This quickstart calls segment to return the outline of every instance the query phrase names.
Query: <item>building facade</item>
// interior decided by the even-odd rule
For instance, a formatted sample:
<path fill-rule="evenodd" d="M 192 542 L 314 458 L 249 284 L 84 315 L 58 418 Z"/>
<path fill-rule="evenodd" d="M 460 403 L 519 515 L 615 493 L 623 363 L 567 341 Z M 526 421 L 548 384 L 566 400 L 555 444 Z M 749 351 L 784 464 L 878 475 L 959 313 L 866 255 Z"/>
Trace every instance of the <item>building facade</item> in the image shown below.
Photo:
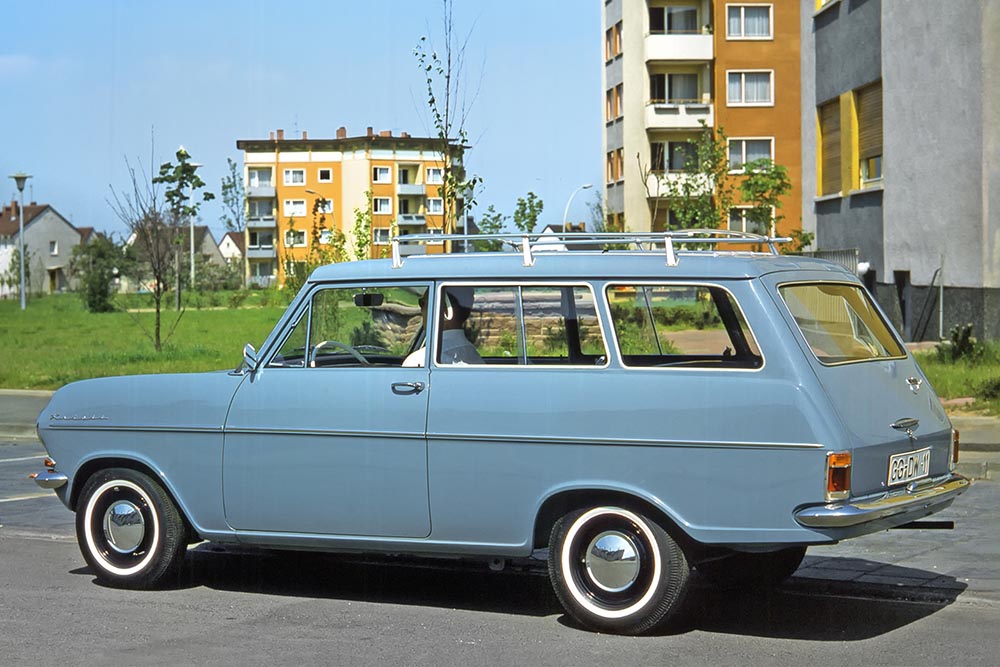
<path fill-rule="evenodd" d="M 70 264 L 74 248 L 81 243 L 81 232 L 51 206 L 32 202 L 24 207 L 24 238 L 26 261 L 26 291 L 31 294 L 43 294 L 64 291 L 73 288 Z M 15 200 L 3 207 L 0 216 L 0 298 L 9 298 L 19 294 L 19 271 L 10 266 L 19 245 L 19 203 Z"/>
<path fill-rule="evenodd" d="M 760 158 L 769 158 L 787 169 L 793 190 L 781 200 L 784 219 L 775 230 L 747 229 L 737 199 L 728 224 L 732 230 L 785 233 L 800 227 L 801 186 L 800 73 L 799 3 L 795 0 L 776 0 L 772 2 L 724 2 L 717 0 L 607 0 L 603 3 L 605 120 L 605 204 L 609 224 L 632 231 L 657 231 L 676 226 L 671 217 L 667 181 L 680 178 L 691 152 L 689 141 L 697 139 L 704 126 L 722 130 L 728 138 L 729 174 L 738 182 L 742 164 Z"/>
<path fill-rule="evenodd" d="M 443 233 L 445 207 L 441 191 L 445 173 L 438 139 L 413 137 L 406 133 L 394 137 L 389 131 L 374 133 L 370 127 L 364 136 L 348 137 L 346 128 L 340 127 L 334 139 L 309 139 L 304 131 L 300 138 L 286 139 L 282 129 L 265 140 L 239 140 L 236 146 L 244 152 L 248 209 L 245 246 L 249 282 L 260 285 L 283 284 L 286 271 L 292 271 L 305 262 L 313 250 L 331 250 L 338 231 L 344 235 L 348 256 L 354 256 L 354 227 L 356 212 L 371 209 L 371 258 L 387 255 L 390 239 L 394 234 Z M 404 252 L 442 252 L 443 244 L 407 247 Z"/>
<path fill-rule="evenodd" d="M 803 83 L 803 226 L 815 231 L 818 250 L 854 252 L 870 290 L 908 340 L 938 339 L 956 325 L 972 321 L 977 336 L 1000 339 L 1000 155 L 1000 128 L 996 122 L 996 109 L 1000 108 L 1000 77 L 995 66 L 1000 56 L 1000 0 L 961 1 L 944 4 L 931 0 L 888 2 L 881 0 L 802 0 L 801 20 Z"/>

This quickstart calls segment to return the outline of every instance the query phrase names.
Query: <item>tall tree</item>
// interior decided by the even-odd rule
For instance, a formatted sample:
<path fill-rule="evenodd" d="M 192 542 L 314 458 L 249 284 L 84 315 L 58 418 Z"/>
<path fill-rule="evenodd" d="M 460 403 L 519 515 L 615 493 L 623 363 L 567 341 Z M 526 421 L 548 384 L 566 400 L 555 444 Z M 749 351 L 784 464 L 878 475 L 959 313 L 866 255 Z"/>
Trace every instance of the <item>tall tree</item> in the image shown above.
<path fill-rule="evenodd" d="M 529 191 L 526 197 L 518 198 L 512 218 L 515 226 L 518 230 L 526 233 L 530 233 L 534 231 L 541 213 L 544 207 L 543 200 L 537 197 L 534 193 Z"/>
<path fill-rule="evenodd" d="M 220 191 L 224 206 L 220 219 L 228 231 L 238 233 L 241 237 L 245 237 L 247 209 L 247 198 L 242 170 L 238 163 L 227 157 L 228 173 L 222 178 Z M 242 261 L 241 281 L 244 288 L 246 287 L 248 261 L 246 249 L 244 246 Z"/>
<path fill-rule="evenodd" d="M 469 95 L 465 79 L 466 51 L 472 30 L 459 40 L 456 36 L 452 0 L 442 0 L 443 38 L 443 51 L 439 54 L 425 35 L 421 37 L 413 52 L 425 77 L 427 103 L 436 135 L 439 154 L 442 162 L 442 182 L 440 189 L 443 205 L 443 233 L 451 233 L 457 220 L 475 204 L 475 189 L 482 180 L 477 176 L 468 176 L 463 164 L 464 151 L 468 146 L 468 134 L 466 126 L 470 110 L 478 94 L 479 86 Z"/>
<path fill-rule="evenodd" d="M 665 195 L 669 198 L 670 206 L 682 228 L 696 228 L 723 229 L 728 226 L 729 212 L 735 200 L 735 184 L 729 175 L 728 140 L 722 127 L 715 129 L 706 126 L 703 121 L 701 133 L 697 140 L 689 140 L 687 144 L 693 148 L 687 151 L 682 174 L 666 179 Z"/>
<path fill-rule="evenodd" d="M 183 250 L 181 246 L 184 236 L 180 232 L 187 221 L 197 215 L 202 202 L 212 200 L 216 197 L 209 191 L 202 192 L 202 201 L 195 201 L 195 191 L 204 188 L 206 184 L 196 173 L 201 166 L 192 162 L 190 155 L 182 145 L 175 153 L 177 161 L 176 165 L 171 162 L 161 164 L 158 176 L 151 181 L 155 184 L 164 184 L 168 186 L 164 194 L 171 219 L 171 225 L 179 232 L 175 239 L 177 250 L 176 260 L 177 300 L 177 310 L 181 309 L 182 262 Z"/>
<path fill-rule="evenodd" d="M 782 205 L 781 199 L 791 191 L 792 187 L 786 168 L 767 158 L 763 158 L 744 164 L 744 170 L 746 175 L 740 183 L 740 189 L 743 201 L 752 205 L 746 212 L 746 219 L 752 232 L 769 236 L 784 217 L 780 212 Z"/>

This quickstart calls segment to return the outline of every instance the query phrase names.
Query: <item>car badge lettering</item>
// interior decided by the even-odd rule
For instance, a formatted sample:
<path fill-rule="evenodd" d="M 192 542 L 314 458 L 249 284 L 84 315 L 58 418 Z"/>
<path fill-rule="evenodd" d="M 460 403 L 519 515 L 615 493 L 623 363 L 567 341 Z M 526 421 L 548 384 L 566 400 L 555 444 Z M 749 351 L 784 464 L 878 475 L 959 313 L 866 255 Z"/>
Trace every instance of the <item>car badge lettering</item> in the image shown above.
<path fill-rule="evenodd" d="M 94 414 L 92 415 L 63 415 L 56 413 L 49 416 L 50 421 L 106 421 L 110 419 L 107 416 Z"/>

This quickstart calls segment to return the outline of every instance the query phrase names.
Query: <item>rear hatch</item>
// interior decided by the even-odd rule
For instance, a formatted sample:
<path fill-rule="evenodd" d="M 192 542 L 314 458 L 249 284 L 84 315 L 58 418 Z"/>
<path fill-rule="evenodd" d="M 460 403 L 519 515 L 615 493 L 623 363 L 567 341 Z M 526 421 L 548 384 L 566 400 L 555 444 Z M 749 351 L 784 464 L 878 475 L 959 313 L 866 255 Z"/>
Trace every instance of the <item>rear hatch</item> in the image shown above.
<path fill-rule="evenodd" d="M 951 456 L 951 426 L 938 399 L 923 373 L 862 285 L 848 280 L 830 281 L 828 272 L 822 280 L 803 280 L 799 273 L 794 281 L 782 280 L 780 273 L 766 276 L 786 320 L 793 330 L 829 401 L 838 414 L 847 434 L 848 442 L 827 444 L 834 450 L 851 450 L 851 497 L 904 489 L 908 485 L 949 473 Z"/>

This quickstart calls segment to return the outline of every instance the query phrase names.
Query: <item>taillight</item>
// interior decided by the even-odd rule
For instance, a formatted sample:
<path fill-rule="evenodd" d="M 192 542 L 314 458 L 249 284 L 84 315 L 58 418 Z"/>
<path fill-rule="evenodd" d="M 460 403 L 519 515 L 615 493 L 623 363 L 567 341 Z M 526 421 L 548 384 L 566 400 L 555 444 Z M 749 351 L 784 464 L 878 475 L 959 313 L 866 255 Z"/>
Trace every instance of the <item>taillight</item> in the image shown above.
<path fill-rule="evenodd" d="M 832 452 L 827 455 L 826 472 L 826 500 L 830 501 L 846 499 L 850 495 L 851 461 L 851 452 Z"/>
<path fill-rule="evenodd" d="M 959 461 L 960 439 L 959 431 L 953 428 L 951 432 L 950 459 L 949 470 L 953 471 L 956 467 Z"/>

